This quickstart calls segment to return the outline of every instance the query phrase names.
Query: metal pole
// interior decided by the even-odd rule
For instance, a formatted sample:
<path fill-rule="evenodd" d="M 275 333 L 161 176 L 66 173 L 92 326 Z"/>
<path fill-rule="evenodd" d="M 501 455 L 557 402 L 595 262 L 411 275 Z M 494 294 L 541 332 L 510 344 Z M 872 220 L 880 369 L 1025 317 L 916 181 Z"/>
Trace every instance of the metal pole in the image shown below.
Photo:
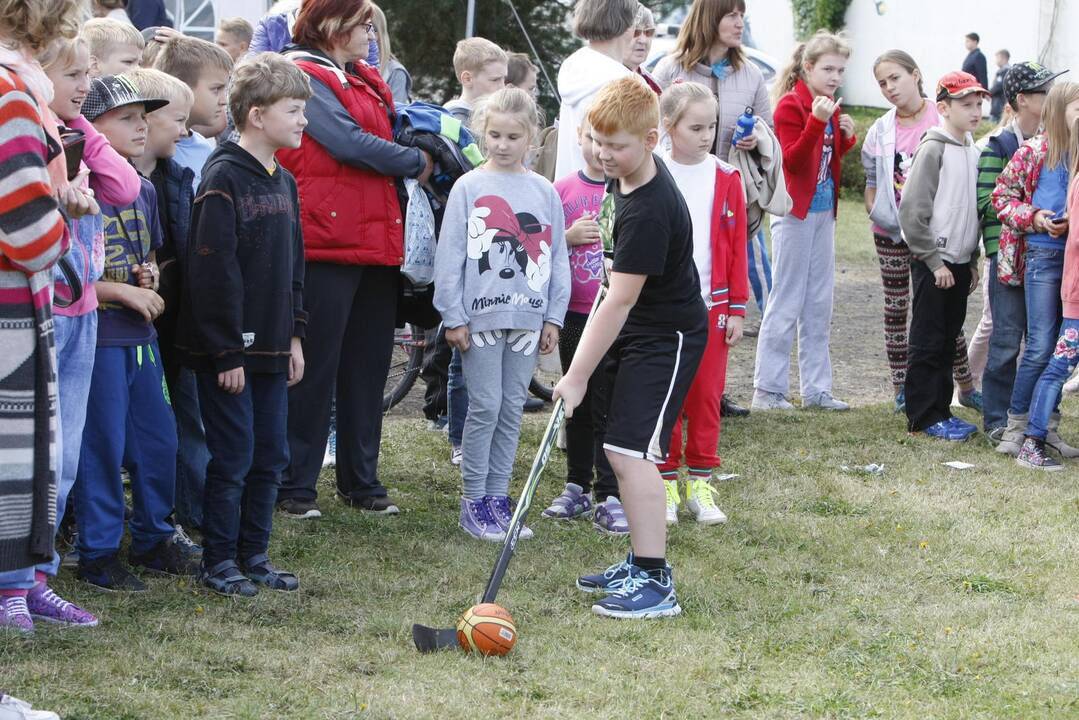
<path fill-rule="evenodd" d="M 474 36 L 475 14 L 475 0 L 467 0 L 467 7 L 466 22 L 465 37 L 470 38 Z"/>

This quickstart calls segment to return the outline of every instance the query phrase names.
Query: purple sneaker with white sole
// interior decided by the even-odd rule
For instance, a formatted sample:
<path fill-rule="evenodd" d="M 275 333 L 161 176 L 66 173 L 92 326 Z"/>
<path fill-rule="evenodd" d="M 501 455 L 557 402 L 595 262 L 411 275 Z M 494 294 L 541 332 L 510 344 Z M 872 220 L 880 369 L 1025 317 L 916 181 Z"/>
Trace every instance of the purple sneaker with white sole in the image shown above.
<path fill-rule="evenodd" d="M 508 534 L 513 513 L 508 496 L 486 496 L 484 499 L 488 506 L 490 513 L 497 524 L 503 535 Z M 530 539 L 534 536 L 533 531 L 525 525 L 522 524 L 518 537 L 519 540 Z"/>
<path fill-rule="evenodd" d="M 492 542 L 502 542 L 505 538 L 505 534 L 491 513 L 485 498 L 474 500 L 462 497 L 460 504 L 459 526 L 474 538 Z"/>
<path fill-rule="evenodd" d="M 99 622 L 97 618 L 87 611 L 61 598 L 45 583 L 38 583 L 29 593 L 27 597 L 27 605 L 31 616 L 35 619 L 61 625 L 81 627 L 96 627 Z"/>
<path fill-rule="evenodd" d="M 541 516 L 559 520 L 570 520 L 591 515 L 594 509 L 594 505 L 591 493 L 585 493 L 582 487 L 574 483 L 566 483 L 565 490 L 551 502 L 550 506 L 543 511 Z"/>
<path fill-rule="evenodd" d="M 602 533 L 615 536 L 624 536 L 629 534 L 629 527 L 620 499 L 610 495 L 604 502 L 596 504 L 593 519 L 593 526 Z"/>
<path fill-rule="evenodd" d="M 25 596 L 0 596 L 0 630 L 9 629 L 28 635 L 34 632 L 33 620 L 28 609 Z"/>

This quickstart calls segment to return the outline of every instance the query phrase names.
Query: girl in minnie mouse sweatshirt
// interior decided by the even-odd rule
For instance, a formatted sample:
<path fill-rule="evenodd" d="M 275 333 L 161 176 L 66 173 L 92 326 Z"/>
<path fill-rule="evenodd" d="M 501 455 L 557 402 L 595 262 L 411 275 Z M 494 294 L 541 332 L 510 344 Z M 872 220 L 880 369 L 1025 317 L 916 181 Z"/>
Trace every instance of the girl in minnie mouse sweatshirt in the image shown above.
<path fill-rule="evenodd" d="M 525 156 L 540 126 L 538 111 L 530 95 L 517 88 L 507 88 L 490 96 L 474 117 L 473 125 L 479 132 L 488 161 L 459 179 L 449 196 L 435 262 L 435 306 L 441 313 L 448 343 L 462 353 L 463 372 L 469 391 L 469 411 L 463 434 L 462 457 L 463 496 L 460 505 L 460 526 L 476 539 L 501 542 L 505 537 L 511 516 L 508 489 L 519 436 L 522 411 L 538 353 L 554 352 L 569 300 L 570 278 L 561 199 L 547 180 L 524 167 Z M 531 537 L 532 531 L 523 527 L 520 538 Z"/>

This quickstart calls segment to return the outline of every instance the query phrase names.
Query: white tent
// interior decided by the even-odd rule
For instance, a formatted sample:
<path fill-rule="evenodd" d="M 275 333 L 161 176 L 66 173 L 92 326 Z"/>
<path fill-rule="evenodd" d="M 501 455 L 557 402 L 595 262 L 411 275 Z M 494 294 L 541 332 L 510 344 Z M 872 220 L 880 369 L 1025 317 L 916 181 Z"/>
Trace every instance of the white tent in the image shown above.
<path fill-rule="evenodd" d="M 1036 60 L 1056 70 L 1073 68 L 1079 81 L 1079 43 L 1069 42 L 1069 35 L 1079 29 L 1079 0 L 880 0 L 853 0 L 846 16 L 846 31 L 854 50 L 843 92 L 846 104 L 881 106 L 885 105 L 872 74 L 872 63 L 879 54 L 889 49 L 898 48 L 910 52 L 922 67 L 929 93 L 937 79 L 947 72 L 959 69 L 966 54 L 963 41 L 966 32 L 977 32 L 981 38 L 981 47 L 988 60 L 990 82 L 995 71 L 994 54 L 997 49 L 1009 49 L 1013 61 Z M 754 39 L 759 48 L 785 63 L 789 59 L 794 43 L 791 0 L 748 0 L 747 7 Z"/>
<path fill-rule="evenodd" d="M 215 27 L 222 18 L 239 16 L 245 18 L 254 25 L 265 13 L 270 4 L 266 0 L 165 0 L 165 6 L 174 18 L 174 26 L 184 33 L 207 39 L 212 39 Z"/>

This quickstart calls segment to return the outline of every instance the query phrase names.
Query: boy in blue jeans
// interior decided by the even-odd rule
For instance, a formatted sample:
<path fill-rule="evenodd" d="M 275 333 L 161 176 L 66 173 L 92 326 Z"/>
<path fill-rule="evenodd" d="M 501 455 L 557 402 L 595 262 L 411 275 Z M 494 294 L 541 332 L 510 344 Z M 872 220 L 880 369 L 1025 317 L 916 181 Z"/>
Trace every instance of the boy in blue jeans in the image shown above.
<path fill-rule="evenodd" d="M 97 344 L 75 491 L 79 557 L 78 576 L 92 585 L 109 590 L 143 592 L 145 585 L 118 560 L 124 526 L 125 501 L 120 466 L 129 470 L 134 513 L 130 523 L 129 564 L 151 572 L 175 575 L 192 574 L 195 567 L 172 541 L 174 529 L 167 519 L 173 507 L 176 444 L 175 423 L 165 388 L 160 354 L 152 321 L 164 310 L 164 302 L 156 291 L 158 274 L 154 252 L 162 243 L 155 190 L 148 180 L 141 179 L 141 190 L 134 202 L 126 206 L 100 205 L 104 222 L 105 264 L 102 278 L 96 283 L 99 305 Z M 93 79 L 82 113 L 108 140 L 116 152 L 130 161 L 144 152 L 147 130 L 146 113 L 164 106 L 168 101 L 143 97 L 129 80 L 114 75 Z"/>
<path fill-rule="evenodd" d="M 197 378 L 199 402 L 210 454 L 203 500 L 203 551 L 201 583 L 223 596 L 256 596 L 260 586 L 285 592 L 298 589 L 297 576 L 272 566 L 267 553 L 278 487 L 289 460 L 287 436 L 287 387 L 302 380 L 304 365 L 301 343 L 307 320 L 302 301 L 304 261 L 297 189 L 294 177 L 274 160 L 277 149 L 298 147 L 307 122 L 303 111 L 312 91 L 306 76 L 297 66 L 277 54 L 265 53 L 245 59 L 235 70 L 229 101 L 239 140 L 222 143 L 208 159 L 194 203 L 177 346 Z"/>

